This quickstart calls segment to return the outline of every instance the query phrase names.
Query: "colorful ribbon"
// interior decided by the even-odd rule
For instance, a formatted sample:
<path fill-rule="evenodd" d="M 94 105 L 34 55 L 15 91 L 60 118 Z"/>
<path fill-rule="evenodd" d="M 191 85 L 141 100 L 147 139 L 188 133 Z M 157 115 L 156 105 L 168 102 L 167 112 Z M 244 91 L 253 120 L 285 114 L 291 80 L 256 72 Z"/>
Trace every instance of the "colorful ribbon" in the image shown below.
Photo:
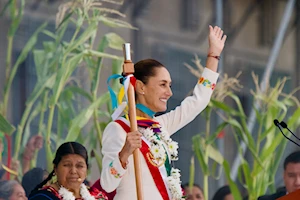
<path fill-rule="evenodd" d="M 116 74 L 111 76 L 110 76 L 107 81 L 108 88 L 110 95 L 112 103 L 112 107 L 114 111 L 115 110 L 111 117 L 114 120 L 120 116 L 124 110 L 126 110 L 128 102 L 127 92 L 129 87 L 129 84 L 131 84 L 135 87 L 136 80 L 134 76 L 132 74 L 125 76 L 125 77 L 121 75 Z M 122 78 L 123 79 L 121 83 L 123 86 L 120 90 L 118 95 L 118 99 L 112 88 L 110 87 L 109 82 L 113 79 L 120 79 Z M 126 98 L 126 102 L 123 102 L 124 95 Z"/>

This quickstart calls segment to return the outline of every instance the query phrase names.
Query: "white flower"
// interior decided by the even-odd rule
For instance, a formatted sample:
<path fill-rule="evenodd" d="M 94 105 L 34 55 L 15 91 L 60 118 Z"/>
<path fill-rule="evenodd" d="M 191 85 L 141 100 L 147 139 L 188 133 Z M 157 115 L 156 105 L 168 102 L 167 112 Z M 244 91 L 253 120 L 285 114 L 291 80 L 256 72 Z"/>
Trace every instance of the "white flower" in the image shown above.
<path fill-rule="evenodd" d="M 180 170 L 173 168 L 171 170 L 171 176 L 168 176 L 167 179 L 167 184 L 171 194 L 172 195 L 172 199 L 177 200 L 181 200 L 182 198 L 182 193 L 180 177 Z"/>
<path fill-rule="evenodd" d="M 149 128 L 145 129 L 144 128 L 143 133 L 144 137 L 151 141 L 153 140 L 150 140 L 150 137 L 151 139 L 154 134 L 154 132 Z"/>
<path fill-rule="evenodd" d="M 75 200 L 75 197 L 72 192 L 69 191 L 69 190 L 62 186 L 61 185 L 59 191 L 58 191 L 60 196 L 61 196 L 63 200 Z M 80 194 L 84 200 L 95 200 L 95 199 L 90 193 L 87 188 L 84 184 L 81 184 L 80 193 Z"/>
<path fill-rule="evenodd" d="M 83 199 L 86 200 L 95 200 L 95 199 L 90 193 L 87 188 L 84 184 L 82 184 L 80 189 L 80 193 Z"/>
<path fill-rule="evenodd" d="M 170 159 L 173 160 L 178 160 L 178 143 L 172 140 L 170 137 L 169 133 L 161 128 L 160 127 L 161 132 L 159 133 L 154 133 L 152 129 L 150 128 L 146 128 L 148 129 L 139 129 L 139 130 L 150 143 L 151 141 L 150 150 L 152 154 L 157 163 L 164 163 L 166 159 L 167 154 L 167 150 L 170 155 Z M 180 170 L 173 168 L 172 167 L 170 176 L 167 177 L 166 181 L 170 192 L 172 196 L 172 200 L 183 200 L 182 193 L 180 177 Z"/>
<path fill-rule="evenodd" d="M 178 143 L 174 141 L 170 141 L 172 142 L 168 143 L 168 149 L 171 155 L 172 154 L 177 155 L 178 153 Z"/>
<path fill-rule="evenodd" d="M 169 133 L 163 129 L 161 129 L 161 133 L 160 134 L 162 138 L 164 141 L 168 141 L 170 138 Z"/>
<path fill-rule="evenodd" d="M 166 155 L 165 156 L 165 151 L 163 147 L 162 146 L 157 144 L 157 145 L 152 144 L 151 147 L 151 149 L 150 150 L 153 155 L 155 159 L 164 159 Z"/>
<path fill-rule="evenodd" d="M 171 171 L 171 176 L 175 179 L 179 179 L 181 175 L 180 172 L 180 170 L 178 169 L 172 168 Z"/>

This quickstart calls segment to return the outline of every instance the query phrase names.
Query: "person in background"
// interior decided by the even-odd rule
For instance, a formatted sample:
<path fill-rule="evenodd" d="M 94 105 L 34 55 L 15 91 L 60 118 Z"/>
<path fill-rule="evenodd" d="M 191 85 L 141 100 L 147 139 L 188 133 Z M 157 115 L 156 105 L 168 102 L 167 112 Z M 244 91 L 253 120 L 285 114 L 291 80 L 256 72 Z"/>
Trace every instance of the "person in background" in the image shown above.
<path fill-rule="evenodd" d="M 285 160 L 283 165 L 284 169 L 283 176 L 285 187 L 279 187 L 281 188 L 276 191 L 276 193 L 269 195 L 265 195 L 258 198 L 258 200 L 272 200 L 284 196 L 289 193 L 291 193 L 295 191 L 300 189 L 300 151 L 296 151 L 288 155 Z"/>
<path fill-rule="evenodd" d="M 204 196 L 202 188 L 199 185 L 195 184 L 193 185 L 192 190 L 190 190 L 189 185 L 188 183 L 182 186 L 182 187 L 184 191 L 184 195 L 186 196 L 186 200 L 204 200 Z"/>
<path fill-rule="evenodd" d="M 25 192 L 23 188 L 17 181 L 13 180 L 4 180 L 0 181 L 0 200 L 27 200 L 27 198 L 25 194 Z"/>
<path fill-rule="evenodd" d="M 88 162 L 88 156 L 86 148 L 82 145 L 76 142 L 65 142 L 57 149 L 55 157 L 53 161 L 54 168 L 47 178 L 39 184 L 37 186 L 31 193 L 29 197 L 30 200 L 64 200 L 68 199 L 79 200 L 88 200 L 92 199 L 103 200 L 107 200 L 107 197 L 103 193 L 98 190 L 89 188 L 83 183 L 87 176 Z M 47 186 L 48 181 L 52 180 L 54 175 L 56 175 L 56 181 Z"/>
<path fill-rule="evenodd" d="M 23 174 L 24 174 L 30 170 L 30 164 L 31 160 L 34 158 L 35 151 L 36 151 L 40 150 L 43 146 L 43 136 L 39 135 L 35 135 L 29 139 L 23 152 L 22 157 L 22 170 Z"/>
<path fill-rule="evenodd" d="M 25 173 L 22 179 L 22 185 L 25 191 L 27 197 L 29 197 L 30 194 L 35 187 L 44 180 L 46 179 L 49 174 L 47 171 L 41 168 L 34 168 Z"/>
<path fill-rule="evenodd" d="M 224 186 L 218 189 L 214 196 L 212 200 L 234 200 L 234 198 L 232 194 L 231 193 L 230 187 L 227 185 Z"/>
<path fill-rule="evenodd" d="M 24 174 L 30 170 L 30 163 L 34 157 L 34 154 L 36 150 L 40 150 L 43 146 L 43 137 L 39 135 L 35 135 L 29 139 L 24 150 L 22 154 L 22 159 L 21 163 L 22 165 L 22 169 L 20 169 L 21 165 L 19 160 L 11 159 L 11 164 L 10 168 L 9 168 L 4 165 L 3 167 L 0 159 L 0 180 L 5 180 L 6 177 L 5 176 L 6 173 L 10 173 L 16 175 L 20 172 Z M 3 141 L 1 142 L 0 143 L 0 153 L 2 153 L 3 149 Z"/>

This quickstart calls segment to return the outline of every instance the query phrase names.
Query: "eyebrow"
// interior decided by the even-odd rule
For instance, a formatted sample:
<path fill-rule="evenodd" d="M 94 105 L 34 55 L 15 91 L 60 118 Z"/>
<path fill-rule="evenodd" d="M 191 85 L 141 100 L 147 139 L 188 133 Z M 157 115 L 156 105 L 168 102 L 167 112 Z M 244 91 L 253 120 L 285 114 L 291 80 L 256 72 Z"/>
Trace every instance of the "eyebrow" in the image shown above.
<path fill-rule="evenodd" d="M 172 81 L 168 82 L 167 80 L 161 80 L 158 82 L 168 83 L 172 83 Z"/>
<path fill-rule="evenodd" d="M 73 162 L 70 160 L 65 160 L 61 162 L 67 163 L 65 162 Z M 77 163 L 84 163 L 82 164 L 86 163 L 82 161 L 77 161 Z"/>

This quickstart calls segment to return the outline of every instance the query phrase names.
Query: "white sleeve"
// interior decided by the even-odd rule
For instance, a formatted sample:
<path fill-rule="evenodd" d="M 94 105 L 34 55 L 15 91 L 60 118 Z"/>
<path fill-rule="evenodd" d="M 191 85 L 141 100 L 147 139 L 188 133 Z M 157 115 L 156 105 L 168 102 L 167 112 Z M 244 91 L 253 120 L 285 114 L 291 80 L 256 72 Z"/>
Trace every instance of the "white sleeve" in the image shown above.
<path fill-rule="evenodd" d="M 102 188 L 107 192 L 111 192 L 115 190 L 119 185 L 121 181 L 123 176 L 126 172 L 126 169 L 123 168 L 119 159 L 119 153 L 123 147 L 125 143 L 127 134 L 124 130 L 119 124 L 115 122 L 110 122 L 103 132 L 102 145 L 102 155 L 103 153 L 102 165 L 101 178 L 100 180 Z"/>
<path fill-rule="evenodd" d="M 202 74 L 202 76 L 199 80 L 193 91 L 193 95 L 186 98 L 182 101 L 180 106 L 178 106 L 173 110 L 156 118 L 164 128 L 166 128 L 170 135 L 174 134 L 177 131 L 186 125 L 194 119 L 198 114 L 205 109 L 209 102 L 214 88 L 216 84 L 219 74 L 207 68 L 205 68 Z"/>

